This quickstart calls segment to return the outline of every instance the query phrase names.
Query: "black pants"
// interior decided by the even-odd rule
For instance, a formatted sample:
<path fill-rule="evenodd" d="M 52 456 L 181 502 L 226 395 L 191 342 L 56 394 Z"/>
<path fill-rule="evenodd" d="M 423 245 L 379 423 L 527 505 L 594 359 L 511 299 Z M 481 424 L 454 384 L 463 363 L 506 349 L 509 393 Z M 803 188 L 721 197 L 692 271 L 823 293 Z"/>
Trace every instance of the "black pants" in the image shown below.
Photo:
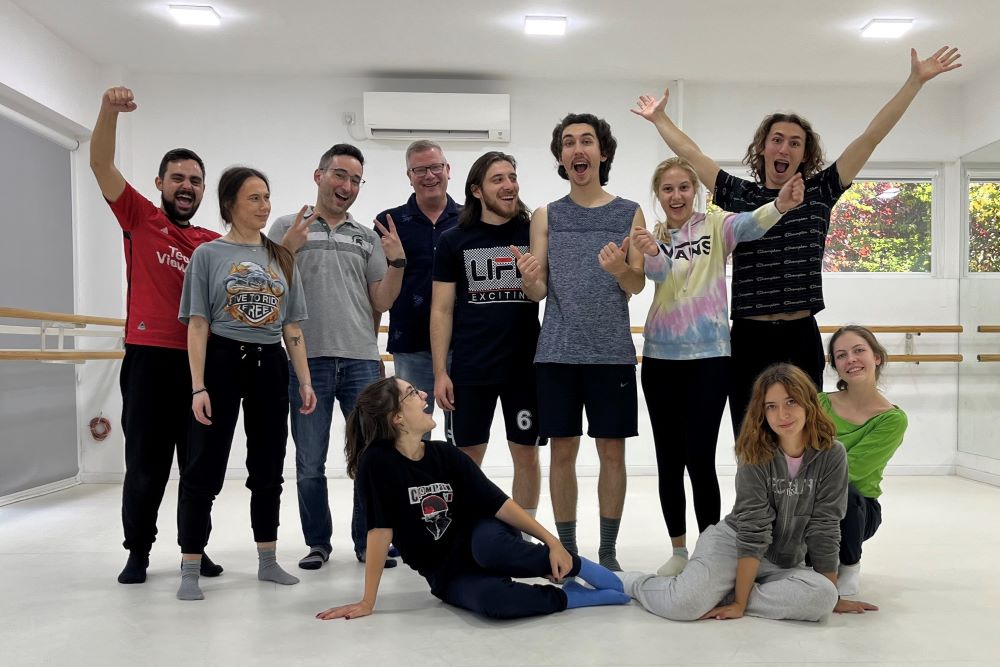
<path fill-rule="evenodd" d="M 251 522 L 255 542 L 270 542 L 277 539 L 283 464 L 285 458 L 289 404 L 287 359 L 281 344 L 261 345 L 241 342 L 211 335 L 207 347 L 204 376 L 211 403 L 211 426 L 206 426 L 191 418 L 188 466 L 182 471 L 180 498 L 178 506 L 178 539 L 182 553 L 202 554 L 210 528 L 210 514 L 213 501 L 222 488 L 241 402 L 244 414 L 244 428 L 247 438 L 247 487 L 251 492 Z"/>
<path fill-rule="evenodd" d="M 176 450 L 179 468 L 183 470 L 187 462 L 191 383 L 187 351 L 167 348 L 130 344 L 126 346 L 120 373 L 120 383 L 123 406 L 121 422 L 125 439 L 125 474 L 122 499 L 122 518 L 125 548 L 148 553 L 157 535 L 157 516 Z"/>
<path fill-rule="evenodd" d="M 718 433 L 726 402 L 729 379 L 730 358 L 722 357 L 687 360 L 662 360 L 648 357 L 643 358 L 641 380 L 652 428 L 657 462 L 660 504 L 670 537 L 686 535 L 686 504 L 683 475 L 686 468 L 691 481 L 695 511 L 700 532 L 719 521 L 721 500 L 715 462 Z"/>
<path fill-rule="evenodd" d="M 510 619 L 549 614 L 565 610 L 567 606 L 567 598 L 562 589 L 552 585 L 529 584 L 512 581 L 511 577 L 531 578 L 542 577 L 551 573 L 548 546 L 523 541 L 520 531 L 497 519 L 485 519 L 476 524 L 471 535 L 471 563 L 459 573 L 444 573 L 446 581 L 437 581 L 432 577 L 427 578 L 436 597 L 449 604 L 496 619 Z M 572 555 L 574 564 L 568 576 L 575 576 L 580 570 L 579 556 Z"/>
<path fill-rule="evenodd" d="M 874 535 L 882 521 L 880 504 L 877 499 L 863 496 L 853 484 L 848 484 L 848 502 L 846 514 L 840 525 L 841 531 L 840 562 L 846 565 L 853 565 L 861 561 L 862 549 L 862 543 Z"/>
<path fill-rule="evenodd" d="M 734 437 L 738 436 L 751 395 L 753 384 L 759 374 L 770 365 L 780 362 L 790 363 L 805 371 L 814 382 L 818 391 L 822 391 L 825 359 L 819 328 L 813 316 L 795 320 L 760 321 L 743 318 L 734 319 L 731 330 L 732 358 L 732 372 L 729 393 L 729 401 Z"/>

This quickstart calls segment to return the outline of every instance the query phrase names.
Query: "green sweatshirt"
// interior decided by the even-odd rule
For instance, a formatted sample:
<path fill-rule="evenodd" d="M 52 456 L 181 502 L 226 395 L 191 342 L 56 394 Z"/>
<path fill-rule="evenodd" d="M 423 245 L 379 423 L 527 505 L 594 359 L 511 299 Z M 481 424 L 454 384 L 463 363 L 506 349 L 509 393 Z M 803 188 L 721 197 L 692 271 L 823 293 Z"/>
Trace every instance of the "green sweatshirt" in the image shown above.
<path fill-rule="evenodd" d="M 882 493 L 880 485 L 885 467 L 902 441 L 908 422 L 906 415 L 900 408 L 896 407 L 873 417 L 862 424 L 856 424 L 843 419 L 834 412 L 827 393 L 821 392 L 818 396 L 820 404 L 835 425 L 838 439 L 843 443 L 847 451 L 849 480 L 862 495 L 869 498 L 878 498 Z"/>

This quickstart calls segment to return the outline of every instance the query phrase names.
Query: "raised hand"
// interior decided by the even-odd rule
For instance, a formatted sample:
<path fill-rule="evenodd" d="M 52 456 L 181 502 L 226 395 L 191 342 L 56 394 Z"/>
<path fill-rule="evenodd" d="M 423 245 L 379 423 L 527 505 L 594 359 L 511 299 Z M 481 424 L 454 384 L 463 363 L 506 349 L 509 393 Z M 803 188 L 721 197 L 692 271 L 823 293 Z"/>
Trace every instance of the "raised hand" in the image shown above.
<path fill-rule="evenodd" d="M 601 268 L 613 276 L 617 277 L 624 273 L 627 269 L 627 255 L 630 242 L 630 237 L 626 236 L 620 246 L 612 242 L 607 244 L 598 254 L 598 260 Z"/>
<path fill-rule="evenodd" d="M 132 90 L 126 87 L 119 86 L 107 89 L 102 97 L 102 110 L 110 111 L 116 113 L 131 112 L 137 109 Z"/>
<path fill-rule="evenodd" d="M 669 96 L 669 89 L 665 89 L 662 98 L 658 100 L 653 96 L 649 95 L 641 95 L 638 100 L 635 108 L 631 109 L 631 112 L 644 118 L 652 122 L 655 121 L 658 114 L 665 115 L 665 109 Z"/>
<path fill-rule="evenodd" d="M 380 238 L 383 252 L 387 260 L 391 261 L 405 258 L 405 253 L 395 225 L 391 217 L 388 213 L 386 216 L 387 225 L 383 225 L 376 219 L 373 224 L 380 234 Z"/>
<path fill-rule="evenodd" d="M 915 78 L 922 84 L 942 73 L 961 67 L 961 63 L 957 62 L 961 55 L 956 47 L 943 46 L 928 58 L 920 60 L 916 50 L 911 48 L 911 77 Z"/>
<path fill-rule="evenodd" d="M 656 256 L 660 251 L 659 247 L 655 238 L 649 230 L 643 227 L 637 227 L 632 230 L 630 237 L 632 246 L 639 251 L 648 256 Z"/>
<path fill-rule="evenodd" d="M 511 245 L 510 248 L 516 261 L 518 270 L 521 273 L 522 285 L 526 287 L 533 285 L 539 281 L 541 277 L 541 266 L 537 259 L 530 252 L 522 253 L 518 247 Z"/>
<path fill-rule="evenodd" d="M 308 231 L 311 224 L 319 216 L 314 210 L 310 211 L 310 206 L 304 205 L 297 214 L 293 223 L 286 232 L 280 244 L 295 254 L 306 242 L 308 238 Z M 311 212 L 307 217 L 307 211 Z"/>
<path fill-rule="evenodd" d="M 804 182 L 800 173 L 795 173 L 792 178 L 783 185 L 775 202 L 776 207 L 781 214 L 784 214 L 793 208 L 801 204 L 804 198 Z"/>

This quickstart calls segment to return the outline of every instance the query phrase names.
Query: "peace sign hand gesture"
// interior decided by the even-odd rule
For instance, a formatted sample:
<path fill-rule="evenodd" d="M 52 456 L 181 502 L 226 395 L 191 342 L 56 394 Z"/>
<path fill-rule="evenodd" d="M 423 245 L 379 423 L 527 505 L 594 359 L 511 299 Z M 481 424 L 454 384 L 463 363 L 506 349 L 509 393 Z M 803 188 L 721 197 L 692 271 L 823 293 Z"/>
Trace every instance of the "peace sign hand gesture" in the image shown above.
<path fill-rule="evenodd" d="M 380 235 L 380 239 L 383 252 L 387 260 L 391 262 L 400 259 L 405 259 L 405 253 L 395 225 L 390 214 L 386 214 L 386 225 L 384 225 L 376 219 L 374 225 Z"/>

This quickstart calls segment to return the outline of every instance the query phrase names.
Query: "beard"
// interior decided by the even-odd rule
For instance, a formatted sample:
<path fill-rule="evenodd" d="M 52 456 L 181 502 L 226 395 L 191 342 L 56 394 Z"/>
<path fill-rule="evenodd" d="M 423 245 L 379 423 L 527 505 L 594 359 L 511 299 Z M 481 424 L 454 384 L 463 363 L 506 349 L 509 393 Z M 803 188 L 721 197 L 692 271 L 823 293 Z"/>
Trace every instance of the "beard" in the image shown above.
<path fill-rule="evenodd" d="M 494 214 L 502 218 L 509 219 L 513 218 L 518 213 L 517 199 L 514 200 L 514 205 L 510 208 L 498 198 L 484 197 L 482 201 L 484 208 Z"/>
<path fill-rule="evenodd" d="M 187 223 L 196 213 L 200 205 L 199 201 L 193 201 L 190 211 L 186 212 L 179 211 L 173 201 L 168 200 L 161 195 L 161 207 L 170 221 L 178 223 Z"/>

